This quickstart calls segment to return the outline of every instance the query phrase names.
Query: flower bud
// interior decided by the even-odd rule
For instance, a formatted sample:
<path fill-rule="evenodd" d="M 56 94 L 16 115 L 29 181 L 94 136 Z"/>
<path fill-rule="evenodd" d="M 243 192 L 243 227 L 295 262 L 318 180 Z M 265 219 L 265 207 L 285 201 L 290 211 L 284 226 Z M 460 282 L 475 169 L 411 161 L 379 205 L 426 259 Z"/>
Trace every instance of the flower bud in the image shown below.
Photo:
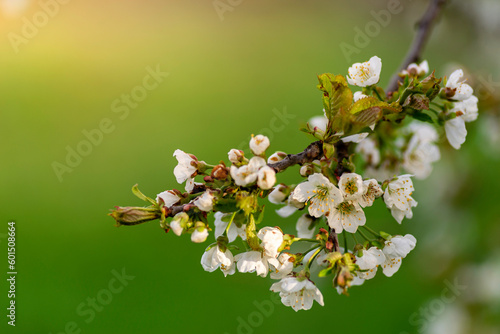
<path fill-rule="evenodd" d="M 224 180 L 227 178 L 229 171 L 227 167 L 222 164 L 216 165 L 213 169 L 211 174 L 212 178 L 219 180 Z"/>
<path fill-rule="evenodd" d="M 195 199 L 193 203 L 199 210 L 207 212 L 212 211 L 213 207 L 214 195 L 208 190 L 201 195 Z"/>
<path fill-rule="evenodd" d="M 181 212 L 174 216 L 174 217 L 170 224 L 170 226 L 172 230 L 176 235 L 180 236 L 185 229 L 189 221 L 189 217 L 186 212 Z"/>
<path fill-rule="evenodd" d="M 307 177 L 315 173 L 314 166 L 311 164 L 306 164 L 302 166 L 301 165 L 300 172 L 299 170 L 301 176 L 306 177 Z"/>
<path fill-rule="evenodd" d="M 335 285 L 341 288 L 342 289 L 344 294 L 346 294 L 347 290 L 347 289 L 350 285 L 351 282 L 354 278 L 349 269 L 347 266 L 342 265 L 340 271 L 335 279 Z"/>
<path fill-rule="evenodd" d="M 242 163 L 246 160 L 244 156 L 244 152 L 240 150 L 235 149 L 231 149 L 228 153 L 228 158 L 230 162 L 236 165 L 238 165 Z"/>
<path fill-rule="evenodd" d="M 124 225 L 135 225 L 147 222 L 153 220 L 161 218 L 161 209 L 154 207 L 143 208 L 145 207 L 117 207 L 109 215 L 114 218 L 117 223 L 117 226 Z"/>
<path fill-rule="evenodd" d="M 200 243 L 204 242 L 207 238 L 209 234 L 205 224 L 203 222 L 199 221 L 195 223 L 195 229 L 191 235 L 191 241 L 195 243 Z"/>
<path fill-rule="evenodd" d="M 283 184 L 279 184 L 278 186 L 274 188 L 270 194 L 268 195 L 268 199 L 271 203 L 275 204 L 279 204 L 283 203 L 290 193 L 290 191 L 289 187 Z"/>
<path fill-rule="evenodd" d="M 252 136 L 252 137 L 249 144 L 251 151 L 256 155 L 261 155 L 266 151 L 270 144 L 269 138 L 263 135 L 258 135 L 256 136 Z"/>
<path fill-rule="evenodd" d="M 258 172 L 258 178 L 257 183 L 260 188 L 265 190 L 270 189 L 273 187 L 276 182 L 276 177 L 274 169 L 266 165 L 266 166 L 262 167 Z"/>
<path fill-rule="evenodd" d="M 278 151 L 273 154 L 268 158 L 267 163 L 270 164 L 276 163 L 284 159 L 287 155 L 285 152 Z"/>

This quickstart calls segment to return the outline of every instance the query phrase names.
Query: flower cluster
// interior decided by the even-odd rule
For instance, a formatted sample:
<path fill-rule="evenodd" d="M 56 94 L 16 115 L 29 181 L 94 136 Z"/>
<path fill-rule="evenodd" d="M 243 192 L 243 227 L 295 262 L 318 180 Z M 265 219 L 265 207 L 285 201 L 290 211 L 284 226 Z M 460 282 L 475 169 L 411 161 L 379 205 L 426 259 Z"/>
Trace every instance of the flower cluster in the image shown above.
<path fill-rule="evenodd" d="M 316 139 L 302 153 L 289 154 L 279 151 L 266 155 L 271 143 L 265 135 L 252 136 L 249 144 L 251 156 L 240 150 L 230 149 L 226 161 L 213 166 L 178 149 L 173 153 L 179 164 L 173 169 L 177 182 L 184 185 L 185 192 L 176 189 L 160 192 L 154 200 L 133 187 L 134 194 L 149 203 L 149 207 L 117 207 L 110 215 L 121 225 L 133 225 L 157 219 L 161 228 L 178 236 L 189 235 L 194 243 L 206 242 L 212 231 L 214 238 L 201 257 L 202 268 L 210 273 L 220 269 L 225 276 L 241 273 L 252 273 L 278 281 L 271 285 L 271 290 L 280 294 L 282 302 L 296 311 L 311 308 L 314 301 L 323 306 L 323 295 L 313 281 L 312 269 L 317 269 L 319 278 L 328 277 L 340 293 L 347 294 L 349 289 L 373 278 L 380 267 L 385 276 L 390 277 L 399 270 L 402 261 L 417 244 L 413 235 L 394 235 L 370 228 L 369 210 L 372 205 L 384 205 L 398 224 L 413 217 L 413 210 L 416 206 L 412 176 L 423 180 L 432 172 L 432 164 L 440 159 L 439 139 L 445 136 L 453 147 L 458 148 L 465 142 L 465 123 L 477 119 L 477 98 L 473 96 L 472 88 L 462 80 L 463 72 L 458 70 L 441 86 L 442 80 L 429 73 L 429 63 L 412 64 L 400 73 L 401 81 L 398 90 L 386 93 L 378 86 L 382 65 L 381 58 L 372 57 L 368 62 L 353 64 L 346 75 L 320 74 L 318 88 L 322 93 L 323 115 L 312 118 L 303 130 Z M 265 199 L 274 206 L 278 215 L 285 218 L 301 211 L 293 225 L 268 226 L 264 213 Z M 300 165 L 297 184 L 277 183 L 277 174 L 294 165 Z M 298 251 L 300 243 L 309 246 L 308 251 Z M 362 88 L 353 92 L 350 85 Z"/>

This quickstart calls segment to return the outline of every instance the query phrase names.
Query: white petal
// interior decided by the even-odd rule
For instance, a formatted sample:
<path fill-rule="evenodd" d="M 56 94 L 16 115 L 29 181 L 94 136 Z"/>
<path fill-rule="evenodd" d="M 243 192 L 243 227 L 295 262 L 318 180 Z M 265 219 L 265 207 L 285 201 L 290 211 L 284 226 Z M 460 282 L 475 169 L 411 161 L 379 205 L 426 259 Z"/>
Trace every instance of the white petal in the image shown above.
<path fill-rule="evenodd" d="M 447 138 L 451 146 L 459 150 L 461 146 L 465 141 L 467 133 L 464 120 L 460 117 L 456 117 L 456 118 L 449 120 L 445 122 L 445 130 Z"/>

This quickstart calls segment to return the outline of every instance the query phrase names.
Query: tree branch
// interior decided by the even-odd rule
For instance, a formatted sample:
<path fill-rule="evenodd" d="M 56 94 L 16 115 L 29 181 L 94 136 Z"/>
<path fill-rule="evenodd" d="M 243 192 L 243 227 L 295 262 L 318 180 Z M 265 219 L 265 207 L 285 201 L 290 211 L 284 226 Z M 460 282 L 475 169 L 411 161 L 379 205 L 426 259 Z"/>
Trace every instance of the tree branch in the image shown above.
<path fill-rule="evenodd" d="M 328 245 L 332 248 L 326 247 L 331 251 L 335 252 L 339 252 L 340 250 L 338 238 L 338 236 L 334 229 L 329 227 L 329 229 L 328 242 L 332 244 Z"/>
<path fill-rule="evenodd" d="M 302 165 L 305 163 L 311 162 L 322 157 L 323 153 L 323 146 L 321 141 L 317 141 L 310 144 L 303 152 L 296 154 L 289 154 L 282 160 L 276 163 L 268 164 L 268 166 L 274 169 L 276 173 L 282 172 L 289 167 L 298 164 Z"/>
<path fill-rule="evenodd" d="M 402 70 L 408 67 L 412 63 L 414 63 L 419 60 L 430 35 L 436 19 L 447 2 L 447 0 L 430 0 L 429 6 L 419 22 L 417 24 L 417 32 L 405 58 L 397 72 L 393 75 L 386 90 L 387 92 L 396 91 L 398 88 L 398 83 L 400 78 L 398 74 Z"/>

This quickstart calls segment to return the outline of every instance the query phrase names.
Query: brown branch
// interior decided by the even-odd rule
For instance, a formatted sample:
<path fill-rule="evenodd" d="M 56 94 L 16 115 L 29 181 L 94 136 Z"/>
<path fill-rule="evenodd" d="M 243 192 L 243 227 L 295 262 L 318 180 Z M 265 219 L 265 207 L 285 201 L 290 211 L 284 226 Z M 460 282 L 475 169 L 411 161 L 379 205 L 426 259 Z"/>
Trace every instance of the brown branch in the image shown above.
<path fill-rule="evenodd" d="M 337 159 L 338 163 L 336 168 L 335 171 L 335 175 L 339 177 L 344 173 L 349 171 L 349 169 L 344 164 L 344 159 L 348 160 L 349 158 L 349 149 L 350 143 L 345 143 L 342 141 L 338 141 L 335 146 L 337 155 Z"/>
<path fill-rule="evenodd" d="M 268 166 L 274 169 L 276 173 L 282 172 L 289 167 L 297 164 L 302 165 L 305 163 L 311 162 L 322 157 L 323 153 L 323 146 L 321 141 L 317 141 L 310 144 L 303 152 L 296 154 L 289 154 L 282 160 L 276 163 L 268 164 Z"/>
<path fill-rule="evenodd" d="M 338 238 L 338 236 L 334 229 L 329 227 L 328 243 L 327 248 L 329 250 L 335 252 L 339 252 L 340 250 Z"/>
<path fill-rule="evenodd" d="M 398 90 L 398 83 L 400 78 L 398 74 L 402 70 L 407 68 L 410 64 L 418 61 L 432 31 L 435 21 L 447 2 L 447 0 L 430 0 L 429 6 L 419 22 L 417 24 L 417 31 L 411 46 L 406 56 L 397 72 L 392 77 L 386 91 L 390 92 Z"/>

